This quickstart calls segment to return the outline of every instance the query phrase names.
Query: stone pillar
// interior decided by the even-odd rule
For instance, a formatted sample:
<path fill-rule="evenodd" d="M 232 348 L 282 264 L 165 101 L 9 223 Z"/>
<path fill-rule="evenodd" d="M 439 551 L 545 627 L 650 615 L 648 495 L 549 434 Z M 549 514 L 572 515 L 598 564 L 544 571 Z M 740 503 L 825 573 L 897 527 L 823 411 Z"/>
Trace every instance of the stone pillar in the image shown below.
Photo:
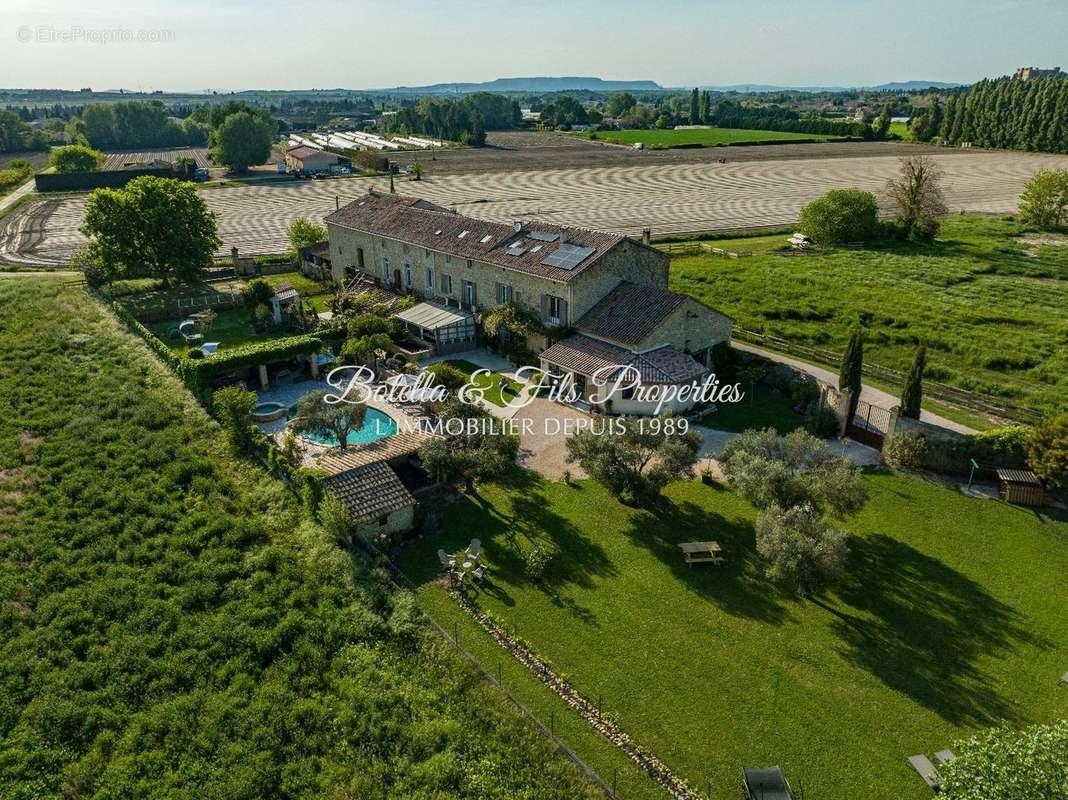
<path fill-rule="evenodd" d="M 314 352 L 309 355 L 311 375 L 313 379 L 318 379 L 319 375 L 318 352 Z"/>
<path fill-rule="evenodd" d="M 841 389 L 839 392 L 839 398 L 838 405 L 835 410 L 839 418 L 839 438 L 844 437 L 850 414 L 850 410 L 852 406 L 852 391 L 849 389 Z"/>
<path fill-rule="evenodd" d="M 901 410 L 900 406 L 895 406 L 890 409 L 888 422 L 885 437 L 888 438 L 894 434 L 900 417 Z"/>
<path fill-rule="evenodd" d="M 265 364 L 260 364 L 258 367 L 259 377 L 262 389 L 267 389 L 269 385 L 268 375 L 267 368 Z"/>

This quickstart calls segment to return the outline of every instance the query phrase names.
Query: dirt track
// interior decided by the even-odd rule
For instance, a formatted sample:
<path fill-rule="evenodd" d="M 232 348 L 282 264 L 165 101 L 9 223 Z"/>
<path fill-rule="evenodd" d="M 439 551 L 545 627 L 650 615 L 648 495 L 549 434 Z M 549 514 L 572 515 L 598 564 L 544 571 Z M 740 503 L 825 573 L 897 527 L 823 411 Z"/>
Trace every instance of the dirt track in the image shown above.
<path fill-rule="evenodd" d="M 472 216 L 508 222 L 513 219 L 538 219 L 582 227 L 635 234 L 645 227 L 662 234 L 790 224 L 804 204 L 831 188 L 852 186 L 879 192 L 898 168 L 900 152 L 895 149 L 891 154 L 823 158 L 790 158 L 719 163 L 634 161 L 616 165 L 533 171 L 508 170 L 441 175 L 430 169 L 422 182 L 398 180 L 397 191 L 422 196 Z M 388 192 L 388 180 L 352 178 L 326 181 L 205 189 L 202 196 L 218 216 L 223 255 L 233 246 L 248 254 L 284 251 L 286 225 L 298 216 L 322 217 L 334 210 L 335 202 L 346 203 L 375 186 Z M 1028 180 L 1040 168 L 1068 168 L 1068 156 L 999 152 L 943 150 L 932 156 L 944 170 L 946 195 L 950 210 L 1014 213 L 1018 196 Z M 0 260 L 40 266 L 64 264 L 83 240 L 78 230 L 84 210 L 84 196 L 30 202 L 0 222 Z M 820 145 L 783 145 L 790 151 L 816 152 Z M 731 155 L 737 148 L 717 148 Z"/>

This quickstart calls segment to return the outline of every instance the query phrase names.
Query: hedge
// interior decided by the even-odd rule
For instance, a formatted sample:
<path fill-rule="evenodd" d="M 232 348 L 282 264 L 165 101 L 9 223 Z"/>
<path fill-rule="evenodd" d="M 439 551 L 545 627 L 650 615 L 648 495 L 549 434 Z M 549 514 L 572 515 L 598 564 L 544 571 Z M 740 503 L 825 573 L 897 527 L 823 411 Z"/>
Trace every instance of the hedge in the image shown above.
<path fill-rule="evenodd" d="M 1007 426 L 984 431 L 958 438 L 928 438 L 918 433 L 903 433 L 891 435 L 884 444 L 884 456 L 891 466 L 909 469 L 924 469 L 936 472 L 957 475 L 969 475 L 972 459 L 985 470 L 1004 468 L 1027 469 L 1027 452 L 1030 430 L 1021 426 Z"/>

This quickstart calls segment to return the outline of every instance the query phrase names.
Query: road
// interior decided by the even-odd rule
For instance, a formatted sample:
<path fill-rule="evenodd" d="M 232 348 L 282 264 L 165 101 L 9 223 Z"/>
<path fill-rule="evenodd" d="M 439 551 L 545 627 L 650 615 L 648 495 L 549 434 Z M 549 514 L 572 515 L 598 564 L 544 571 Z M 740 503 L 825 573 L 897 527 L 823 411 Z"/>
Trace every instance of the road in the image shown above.
<path fill-rule="evenodd" d="M 791 224 L 804 204 L 834 187 L 851 186 L 879 192 L 900 167 L 897 155 L 714 163 L 635 164 L 556 170 L 491 172 L 427 177 L 420 181 L 398 181 L 397 191 L 423 197 L 471 216 L 503 222 L 533 219 L 591 229 L 634 234 L 649 226 L 654 235 Z M 286 248 L 285 227 L 298 216 L 320 218 L 374 186 L 388 192 L 388 179 L 349 178 L 321 181 L 203 189 L 202 195 L 210 208 L 218 214 L 222 257 L 235 245 L 245 254 L 280 252 Z M 946 200 L 950 209 L 1013 214 L 1021 189 L 1039 169 L 1068 168 L 1068 156 L 1009 152 L 976 152 L 966 155 L 954 153 L 930 156 L 943 169 Z M 65 197 L 28 204 L 0 223 L 0 260 L 43 266 L 64 264 L 84 240 L 78 230 L 84 211 L 84 197 Z"/>
<path fill-rule="evenodd" d="M 732 347 L 759 355 L 774 362 L 785 364 L 802 371 L 827 384 L 837 386 L 838 374 L 827 369 L 787 356 L 737 341 L 731 341 Z M 872 405 L 889 409 L 900 404 L 900 399 L 896 396 L 868 385 L 863 385 L 860 399 Z M 921 421 L 963 434 L 974 433 L 974 429 L 924 410 L 921 413 Z"/>
<path fill-rule="evenodd" d="M 11 192 L 0 199 L 0 212 L 17 202 L 23 197 L 34 191 L 35 183 L 32 177 L 17 189 Z"/>

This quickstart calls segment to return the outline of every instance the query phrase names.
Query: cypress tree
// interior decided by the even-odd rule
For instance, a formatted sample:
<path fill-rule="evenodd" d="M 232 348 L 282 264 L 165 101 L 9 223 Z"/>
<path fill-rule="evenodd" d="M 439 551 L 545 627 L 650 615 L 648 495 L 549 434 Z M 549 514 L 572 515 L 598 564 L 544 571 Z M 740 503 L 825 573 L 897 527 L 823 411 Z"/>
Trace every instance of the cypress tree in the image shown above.
<path fill-rule="evenodd" d="M 843 355 L 838 383 L 839 390 L 851 390 L 851 402 L 849 410 L 850 418 L 855 411 L 860 398 L 862 387 L 863 350 L 863 330 L 859 327 L 854 329 L 849 343 Z"/>
<path fill-rule="evenodd" d="M 920 419 L 922 396 L 922 381 L 926 363 L 926 348 L 922 346 L 917 349 L 912 367 L 908 375 L 901 397 L 901 415 L 913 419 Z"/>
<path fill-rule="evenodd" d="M 700 120 L 700 113 L 699 90 L 695 87 L 692 91 L 690 101 L 690 125 L 698 124 Z"/>

